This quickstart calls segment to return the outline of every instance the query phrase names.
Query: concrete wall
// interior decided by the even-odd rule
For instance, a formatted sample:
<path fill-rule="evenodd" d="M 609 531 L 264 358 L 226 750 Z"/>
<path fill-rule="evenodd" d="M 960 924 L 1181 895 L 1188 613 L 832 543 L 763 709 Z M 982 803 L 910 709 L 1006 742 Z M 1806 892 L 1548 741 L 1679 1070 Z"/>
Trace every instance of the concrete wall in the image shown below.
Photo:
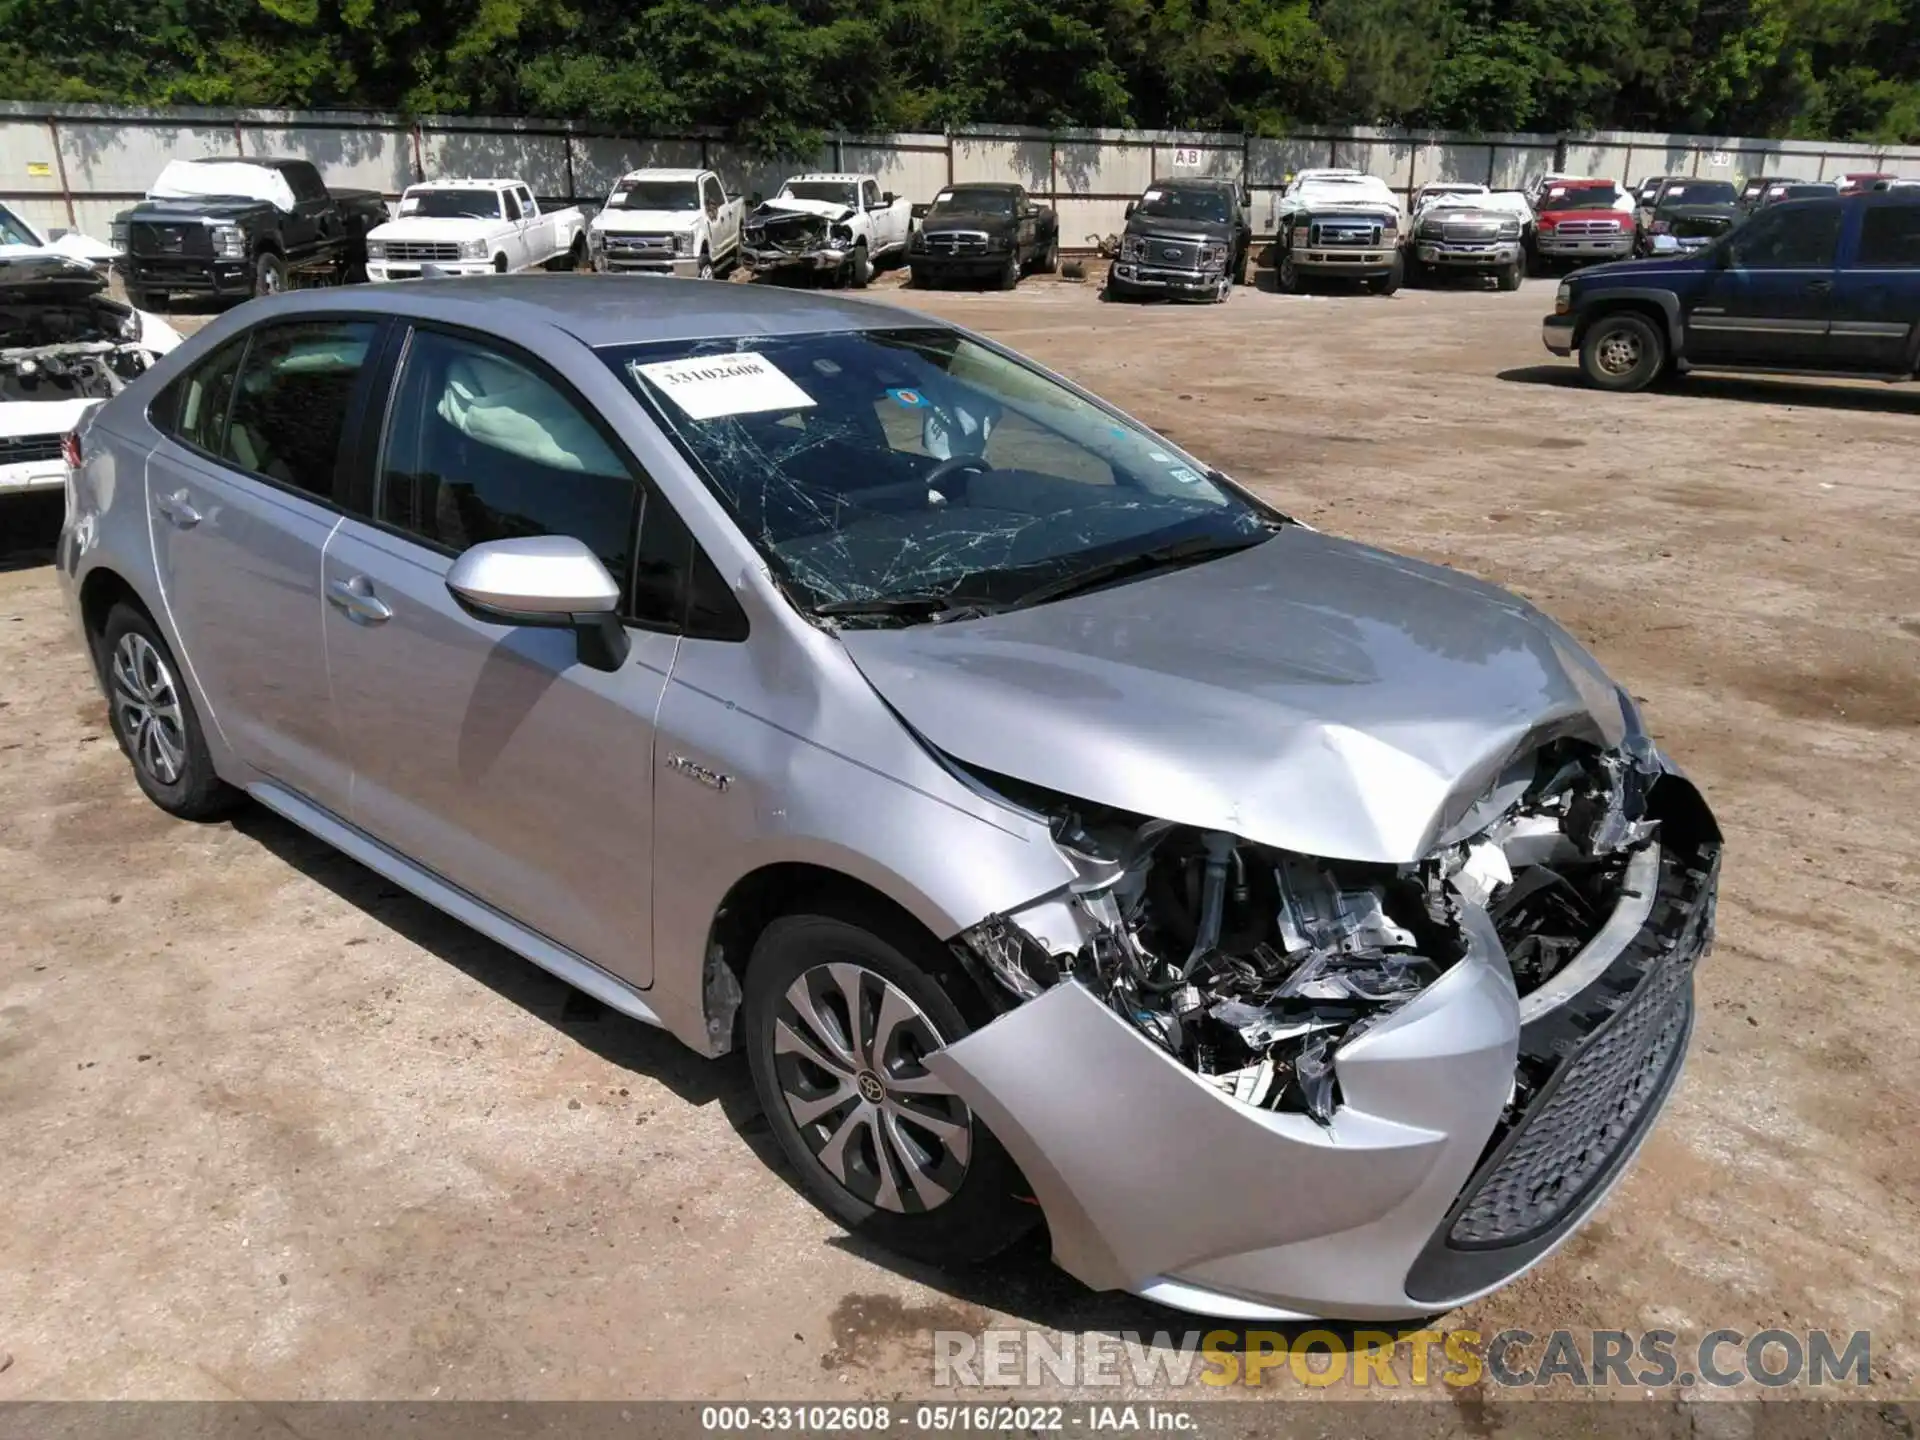
<path fill-rule="evenodd" d="M 1289 175 L 1308 166 L 1344 165 L 1377 175 L 1402 194 L 1433 181 L 1466 179 L 1509 189 L 1548 169 L 1634 181 L 1651 174 L 1693 174 L 1736 181 L 1763 173 L 1822 179 L 1857 170 L 1888 170 L 1920 176 L 1920 148 L 1883 149 L 1845 143 L 1626 133 L 1484 135 L 1388 132 L 1369 129 L 1309 130 L 1276 139 L 1217 133 L 975 127 L 959 134 L 829 135 L 815 154 L 775 159 L 755 155 L 714 133 L 644 138 L 560 120 L 186 109 L 160 111 L 0 102 L 0 200 L 44 227 L 75 227 L 105 239 L 112 221 L 173 158 L 236 153 L 311 158 L 332 184 L 377 190 L 391 198 L 417 178 L 502 175 L 523 177 L 544 199 L 597 206 L 620 173 L 644 166 L 711 166 L 738 195 L 769 194 L 791 173 L 820 169 L 872 172 L 885 190 L 925 203 L 947 184 L 972 180 L 1018 181 L 1058 210 L 1063 249 L 1082 249 L 1122 227 L 1124 207 L 1156 177 L 1197 173 L 1240 178 L 1252 192 L 1255 229 L 1271 233 L 1276 201 Z"/>

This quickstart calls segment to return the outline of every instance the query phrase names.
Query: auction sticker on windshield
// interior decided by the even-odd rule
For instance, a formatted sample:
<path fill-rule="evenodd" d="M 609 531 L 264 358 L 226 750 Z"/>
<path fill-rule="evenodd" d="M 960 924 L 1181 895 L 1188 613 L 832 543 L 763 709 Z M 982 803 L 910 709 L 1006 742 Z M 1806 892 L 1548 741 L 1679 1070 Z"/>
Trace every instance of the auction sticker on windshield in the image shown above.
<path fill-rule="evenodd" d="M 633 370 L 692 419 L 703 420 L 736 415 L 814 406 L 815 401 L 762 355 L 755 352 L 740 352 L 731 354 L 634 365 Z"/>

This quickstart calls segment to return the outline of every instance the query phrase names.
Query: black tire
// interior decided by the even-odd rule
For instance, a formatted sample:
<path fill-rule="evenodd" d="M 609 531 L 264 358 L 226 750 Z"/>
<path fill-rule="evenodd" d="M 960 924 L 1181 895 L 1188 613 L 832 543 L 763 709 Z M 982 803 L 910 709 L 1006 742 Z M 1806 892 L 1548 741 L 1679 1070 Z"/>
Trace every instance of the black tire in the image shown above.
<path fill-rule="evenodd" d="M 1521 261 L 1516 260 L 1501 268 L 1497 273 L 1496 281 L 1499 291 L 1510 292 L 1520 290 L 1523 278 Z"/>
<path fill-rule="evenodd" d="M 713 280 L 716 274 L 709 250 L 703 247 L 699 257 L 695 278 L 702 280 Z"/>
<path fill-rule="evenodd" d="M 1304 280 L 1298 271 L 1290 250 L 1283 250 L 1275 261 L 1276 279 L 1276 286 L 1282 293 L 1296 295 L 1304 293 L 1306 288 Z"/>
<path fill-rule="evenodd" d="M 544 266 L 550 271 L 564 273 L 579 272 L 588 262 L 588 249 L 584 234 L 577 236 L 566 254 L 549 259 Z"/>
<path fill-rule="evenodd" d="M 1057 274 L 1059 265 L 1058 238 L 1057 233 L 1048 240 L 1046 248 L 1036 268 L 1039 273 L 1048 274 Z"/>
<path fill-rule="evenodd" d="M 1376 292 L 1383 296 L 1391 296 L 1401 287 L 1405 277 L 1405 263 L 1403 257 L 1396 254 L 1386 275 L 1373 281 Z"/>
<path fill-rule="evenodd" d="M 1129 287 L 1113 275 L 1110 269 L 1099 293 L 1100 299 L 1105 302 L 1115 303 L 1132 298 L 1132 293 Z"/>
<path fill-rule="evenodd" d="M 908 272 L 907 287 L 917 289 L 933 289 L 932 277 L 929 271 L 909 265 Z"/>
<path fill-rule="evenodd" d="M 1588 324 L 1580 346 L 1580 367 L 1590 383 L 1605 390 L 1626 393 L 1645 389 L 1661 376 L 1667 361 L 1666 339 L 1648 318 L 1633 312 L 1619 312 L 1599 317 Z"/>
<path fill-rule="evenodd" d="M 1022 273 L 1017 250 L 1010 250 L 1004 267 L 996 278 L 995 287 L 1003 291 L 1015 290 Z"/>
<path fill-rule="evenodd" d="M 1244 287 L 1249 283 L 1250 245 L 1241 249 L 1233 267 L 1233 279 L 1235 284 Z"/>
<path fill-rule="evenodd" d="M 1432 285 L 1436 278 L 1433 268 L 1415 258 L 1406 262 L 1404 281 L 1409 288 L 1425 288 Z"/>
<path fill-rule="evenodd" d="M 506 274 L 508 266 L 507 257 L 503 254 L 496 254 L 492 261 L 492 269 L 494 274 Z"/>
<path fill-rule="evenodd" d="M 857 924 L 830 915 L 785 916 L 769 924 L 754 947 L 744 986 L 745 1041 L 756 1089 L 769 1125 L 810 1198 L 843 1227 L 907 1256 L 935 1263 L 964 1264 L 983 1260 L 1011 1245 L 1041 1218 L 1019 1169 L 982 1122 L 955 1098 L 915 1094 L 904 1102 L 885 1085 L 888 1078 L 925 1077 L 916 1057 L 956 1039 L 989 1017 L 984 1001 L 938 943 L 877 917 Z M 835 1027 L 853 1060 L 831 1068 L 776 1050 L 783 1024 L 790 1033 L 816 1034 L 791 1003 L 788 990 L 797 986 L 818 998 L 812 1009 Z M 966 1155 L 909 1118 L 903 1121 L 920 1154 L 912 1165 L 900 1162 L 901 1151 L 858 1117 L 874 1111 L 864 1096 L 882 1091 L 893 1116 L 939 1115 L 966 1139 Z M 889 1033 L 900 1040 L 876 1058 L 866 1042 L 891 1038 L 870 1034 L 888 986 L 918 1010 Z M 851 1027 L 847 990 L 818 969 L 830 964 L 854 967 L 853 987 L 863 1019 Z M 803 1129 L 790 1107 L 789 1090 L 802 1106 L 809 1097 L 843 1096 Z M 820 1155 L 834 1130 L 859 1127 L 842 1146 L 844 1182 Z M 935 1190 L 914 1185 L 914 1175 L 951 1183 L 950 1193 L 927 1204 Z M 892 1180 L 893 1205 L 878 1178 L 883 1172 Z M 818 989 L 802 983 L 811 974 Z"/>
<path fill-rule="evenodd" d="M 259 297 L 280 293 L 287 289 L 288 276 L 285 264 L 281 257 L 270 251 L 260 253 L 254 262 L 253 295 Z"/>
<path fill-rule="evenodd" d="M 866 242 L 862 240 L 856 244 L 851 260 L 850 280 L 854 289 L 865 289 L 870 283 L 875 272 Z"/>
<path fill-rule="evenodd" d="M 99 642 L 100 681 L 108 699 L 111 728 L 144 793 L 160 808 L 178 818 L 197 821 L 213 818 L 234 807 L 241 795 L 215 773 L 193 702 L 181 678 L 180 668 L 148 615 L 124 601 L 111 609 Z"/>

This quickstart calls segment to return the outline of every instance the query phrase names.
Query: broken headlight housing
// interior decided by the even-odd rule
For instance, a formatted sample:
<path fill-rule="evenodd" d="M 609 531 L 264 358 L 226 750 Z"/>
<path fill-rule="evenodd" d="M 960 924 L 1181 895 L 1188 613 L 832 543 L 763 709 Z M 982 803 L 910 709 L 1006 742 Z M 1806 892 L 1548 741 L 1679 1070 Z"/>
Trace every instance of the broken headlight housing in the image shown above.
<path fill-rule="evenodd" d="M 1469 953 L 1468 925 L 1498 934 L 1523 997 L 1558 974 L 1599 933 L 1619 903 L 1632 857 L 1654 837 L 1646 799 L 1659 764 L 1651 752 L 1603 751 L 1585 742 L 1558 739 L 1521 756 L 1421 861 L 1395 865 L 1306 856 L 1204 830 L 1088 805 L 999 776 L 974 777 L 1012 803 L 1043 817 L 1080 875 L 1065 894 L 973 928 L 955 942 L 962 959 L 1017 1002 L 1070 977 L 1085 985 L 1146 1037 L 1230 1098 L 1261 1108 L 1298 1111 L 1326 1124 L 1341 1102 L 1333 1059 L 1338 1049 L 1423 992 Z"/>

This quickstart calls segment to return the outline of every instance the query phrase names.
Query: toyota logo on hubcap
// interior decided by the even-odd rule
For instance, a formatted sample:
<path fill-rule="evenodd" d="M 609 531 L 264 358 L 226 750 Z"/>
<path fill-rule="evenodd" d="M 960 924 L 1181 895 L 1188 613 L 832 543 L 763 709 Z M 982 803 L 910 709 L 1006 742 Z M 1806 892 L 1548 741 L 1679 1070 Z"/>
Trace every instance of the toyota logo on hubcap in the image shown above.
<path fill-rule="evenodd" d="M 878 1076 L 871 1071 L 862 1071 L 856 1078 L 855 1084 L 862 1098 L 869 1103 L 878 1104 L 885 1098 L 885 1089 Z"/>

